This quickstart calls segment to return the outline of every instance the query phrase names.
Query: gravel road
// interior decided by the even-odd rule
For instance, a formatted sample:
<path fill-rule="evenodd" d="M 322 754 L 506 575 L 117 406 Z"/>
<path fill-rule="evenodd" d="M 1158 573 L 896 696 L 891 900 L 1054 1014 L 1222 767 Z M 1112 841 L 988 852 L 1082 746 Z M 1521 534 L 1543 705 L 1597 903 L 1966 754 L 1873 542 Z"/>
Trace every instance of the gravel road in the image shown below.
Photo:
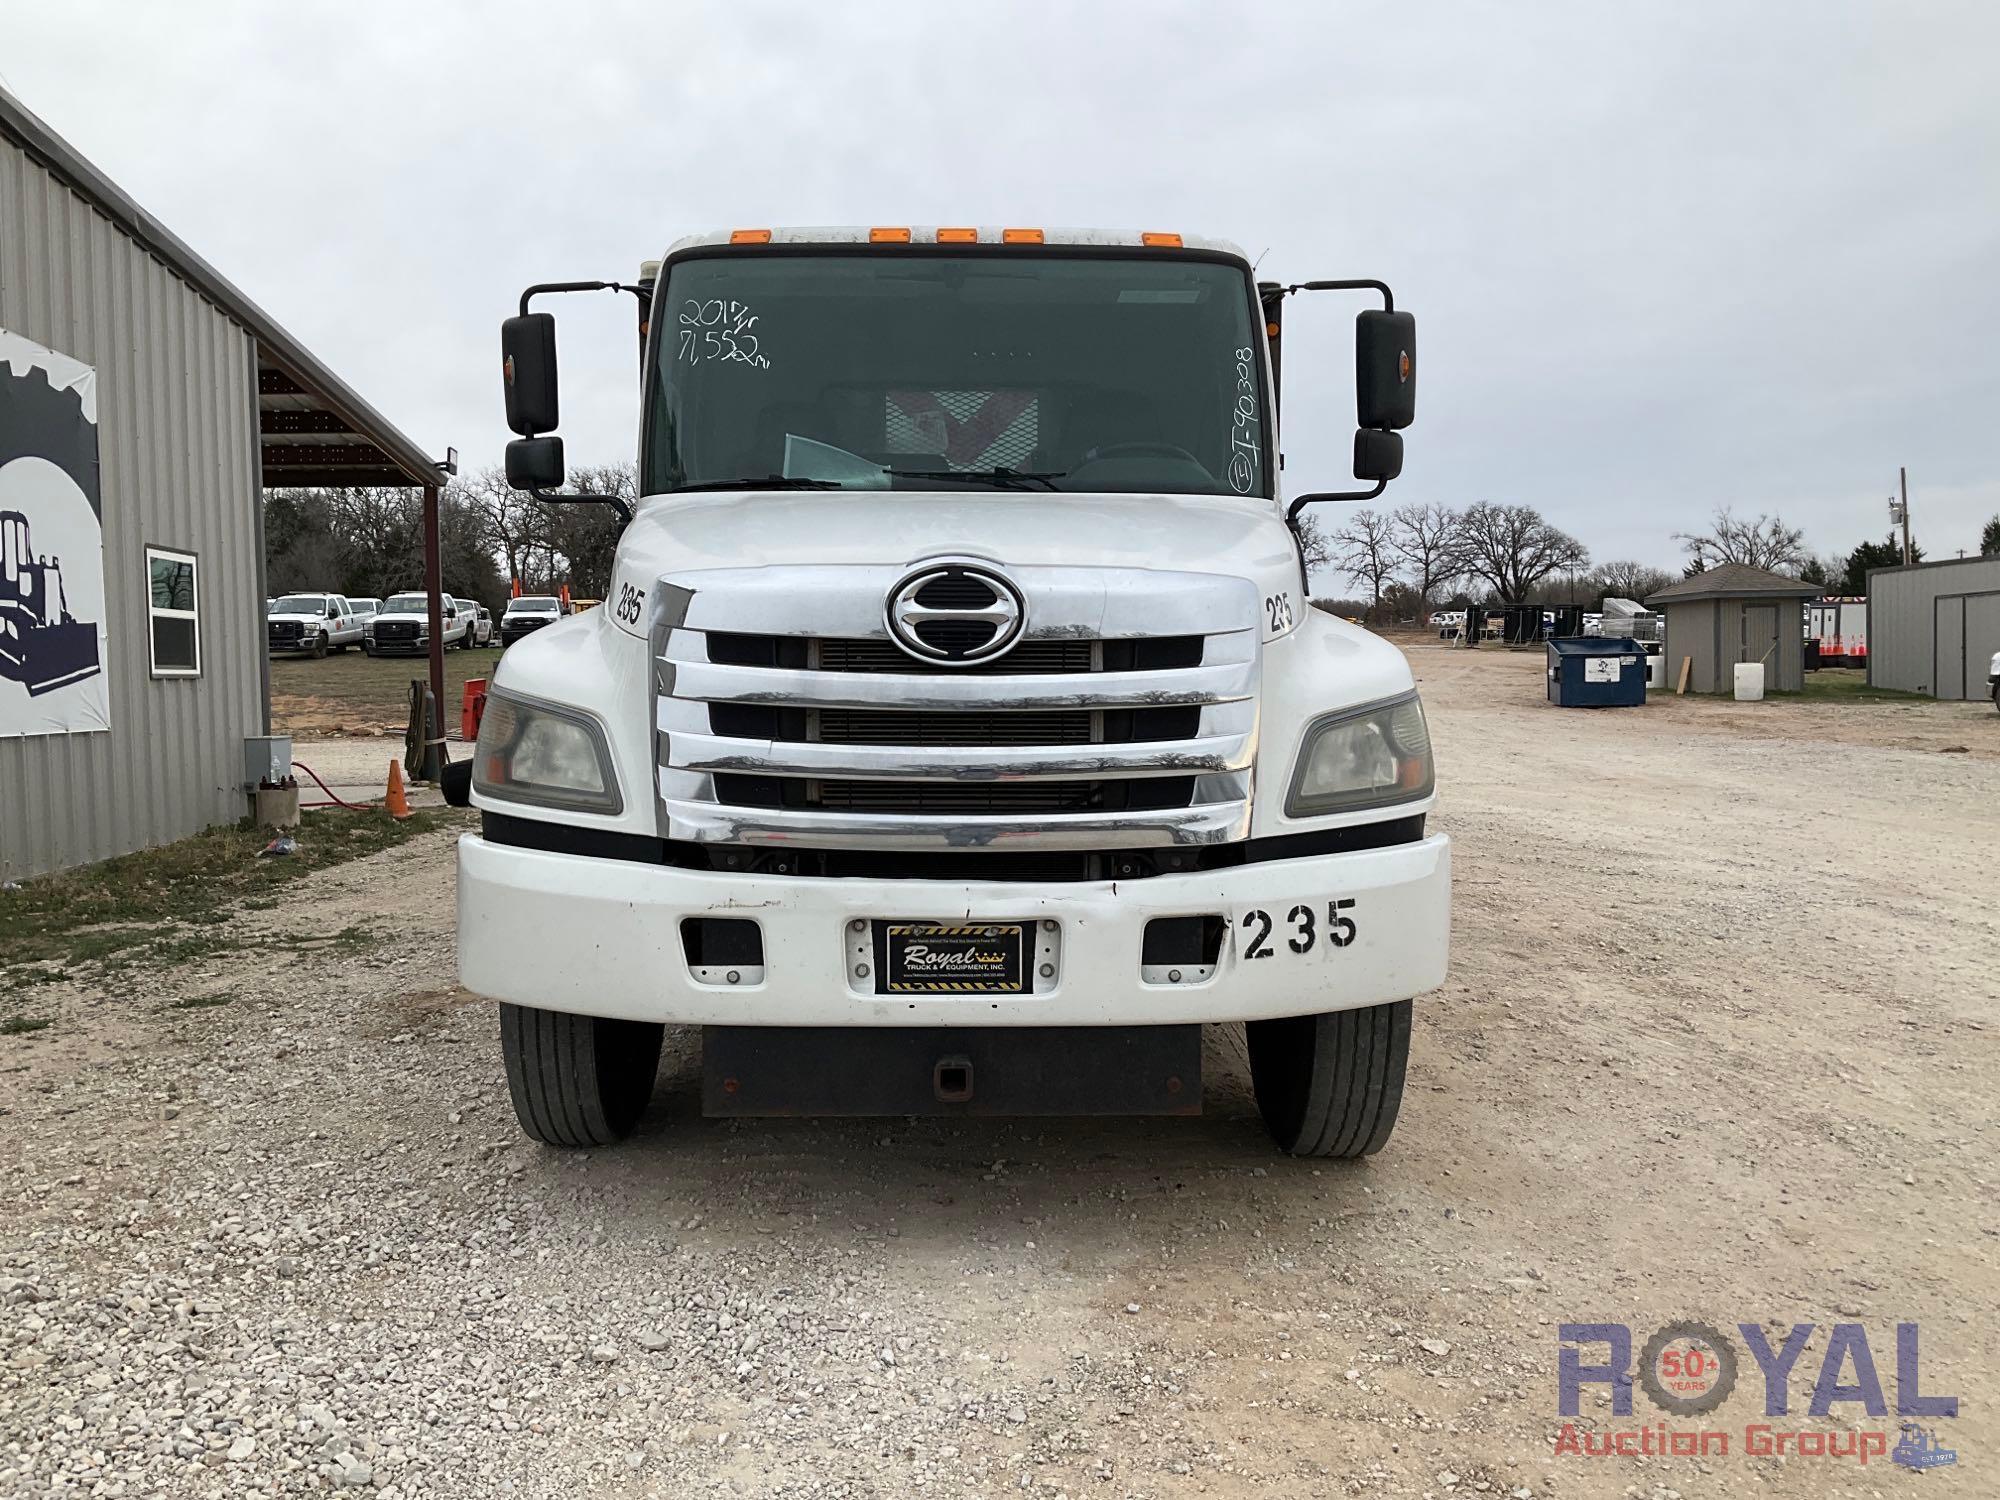
<path fill-rule="evenodd" d="M 49 1030 L 0 1038 L 0 1495 L 207 1496 L 1025 1496 L 1874 1496 L 1920 1484 L 1928 1496 L 1993 1494 L 2000 1216 L 1996 1198 L 1994 847 L 2000 844 L 2000 715 L 1961 705 L 1740 706 L 1683 700 L 1600 714 L 1546 708 L 1538 656 L 1411 647 L 1431 711 L 1459 886 L 1452 982 L 1421 1005 L 1402 1125 L 1386 1153 L 1363 1164 L 1309 1164 L 1271 1155 L 1249 1101 L 1236 1037 L 1213 1035 L 1205 1118 L 1138 1122 L 703 1122 L 692 1038 L 671 1036 L 656 1104 L 635 1140 L 615 1152 L 559 1156 L 520 1139 L 505 1096 L 492 1011 L 452 987 L 452 851 L 445 835 L 311 877 L 312 901 L 236 920 L 371 936 L 283 959 L 240 953 L 57 986 Z M 1936 1424 L 1961 1461 L 1927 1474 L 1806 1457 L 1612 1458 L 1557 1454 L 1557 1324 L 1623 1320 L 1642 1338 L 1668 1319 L 1818 1326 L 1792 1385 L 1796 1427 L 1832 1322 L 1864 1323 L 1893 1403 L 1895 1322 L 1921 1323 L 1924 1390 L 1961 1395 L 1962 1415 Z M 1713 1429 L 1761 1421 L 1761 1381 L 1750 1363 Z M 1656 1424 L 1644 1398 L 1625 1424 L 1592 1387 L 1580 1426 Z M 1844 1404 L 1832 1425 L 1896 1426 Z"/>

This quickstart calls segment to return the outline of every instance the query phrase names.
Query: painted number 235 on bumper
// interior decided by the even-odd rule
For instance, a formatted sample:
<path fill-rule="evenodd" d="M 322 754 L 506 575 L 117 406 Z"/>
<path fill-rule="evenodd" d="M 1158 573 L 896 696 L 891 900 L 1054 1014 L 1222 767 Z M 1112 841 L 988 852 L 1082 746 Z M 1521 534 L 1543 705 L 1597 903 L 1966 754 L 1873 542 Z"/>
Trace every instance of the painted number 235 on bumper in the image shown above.
<path fill-rule="evenodd" d="M 1241 912 L 1237 925 L 1240 955 L 1247 960 L 1267 959 L 1284 953 L 1303 957 L 1319 950 L 1345 948 L 1356 940 L 1355 898 L 1339 898 L 1328 901 L 1323 908 L 1305 902 L 1292 906 L 1274 919 L 1274 913 L 1257 907 Z"/>

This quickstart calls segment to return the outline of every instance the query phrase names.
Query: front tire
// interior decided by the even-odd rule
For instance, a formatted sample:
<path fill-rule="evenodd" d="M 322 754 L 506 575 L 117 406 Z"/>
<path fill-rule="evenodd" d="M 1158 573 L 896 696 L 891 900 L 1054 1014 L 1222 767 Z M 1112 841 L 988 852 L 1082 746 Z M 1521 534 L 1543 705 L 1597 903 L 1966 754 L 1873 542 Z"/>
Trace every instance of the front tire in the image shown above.
<path fill-rule="evenodd" d="M 1254 1094 L 1268 1130 L 1281 1149 L 1295 1156 L 1348 1158 L 1374 1154 L 1387 1143 L 1399 1113 L 1411 1033 L 1413 1003 L 1407 1000 L 1372 1007 L 1245 1023 Z"/>
<path fill-rule="evenodd" d="M 311 650 L 311 654 L 314 659 L 324 659 L 328 652 L 328 641 L 325 633 L 321 632 L 315 636 Z"/>
<path fill-rule="evenodd" d="M 652 1094 L 665 1029 L 659 1024 L 585 1016 L 501 1003 L 500 1028 L 510 1093 L 520 1127 L 532 1138 L 552 1146 L 570 1148 L 608 1145 L 626 1137 L 642 1115 Z"/>

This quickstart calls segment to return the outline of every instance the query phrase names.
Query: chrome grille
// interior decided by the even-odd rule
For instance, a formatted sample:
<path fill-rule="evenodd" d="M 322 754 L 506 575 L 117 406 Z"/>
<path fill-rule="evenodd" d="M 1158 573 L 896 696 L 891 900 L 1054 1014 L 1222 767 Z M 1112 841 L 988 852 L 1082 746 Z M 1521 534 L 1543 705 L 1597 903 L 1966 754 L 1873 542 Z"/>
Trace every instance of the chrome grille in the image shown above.
<path fill-rule="evenodd" d="M 662 834 L 670 839 L 829 848 L 976 847 L 1104 848 L 1223 842 L 1247 836 L 1259 661 L 1257 592 L 1247 580 L 1214 575 L 1086 568 L 1002 568 L 1027 600 L 1028 636 L 1004 656 L 969 667 L 942 666 L 908 656 L 887 637 L 882 603 L 904 570 L 808 566 L 669 575 L 654 594 L 655 713 Z"/>

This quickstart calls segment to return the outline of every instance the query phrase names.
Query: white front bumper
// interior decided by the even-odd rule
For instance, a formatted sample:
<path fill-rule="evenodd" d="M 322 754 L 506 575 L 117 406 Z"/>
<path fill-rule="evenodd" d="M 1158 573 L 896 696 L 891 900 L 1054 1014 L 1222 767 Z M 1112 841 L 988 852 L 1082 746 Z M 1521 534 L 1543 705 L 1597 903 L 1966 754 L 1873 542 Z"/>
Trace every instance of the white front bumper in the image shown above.
<path fill-rule="evenodd" d="M 1415 996 L 1443 983 L 1449 961 L 1450 845 L 1442 834 L 1405 845 L 1126 881 L 1033 884 L 734 875 L 531 850 L 466 835 L 459 843 L 459 973 L 464 986 L 489 998 L 559 1011 L 684 1024 L 816 1026 L 1133 1025 L 1254 1019 L 1361 1007 Z M 881 996 L 849 971 L 850 922 L 909 919 L 1057 922 L 1061 963 L 1044 992 L 1029 996 Z M 1214 974 L 1201 983 L 1150 983 L 1141 976 L 1142 936 L 1150 918 L 1214 913 L 1229 921 Z M 686 917 L 748 918 L 761 926 L 765 961 L 762 981 L 731 986 L 698 982 L 685 959 L 678 924 Z M 1327 940 L 1331 902 L 1352 926 L 1352 938 L 1339 947 Z M 1253 910 L 1269 913 L 1269 924 L 1243 918 Z"/>

